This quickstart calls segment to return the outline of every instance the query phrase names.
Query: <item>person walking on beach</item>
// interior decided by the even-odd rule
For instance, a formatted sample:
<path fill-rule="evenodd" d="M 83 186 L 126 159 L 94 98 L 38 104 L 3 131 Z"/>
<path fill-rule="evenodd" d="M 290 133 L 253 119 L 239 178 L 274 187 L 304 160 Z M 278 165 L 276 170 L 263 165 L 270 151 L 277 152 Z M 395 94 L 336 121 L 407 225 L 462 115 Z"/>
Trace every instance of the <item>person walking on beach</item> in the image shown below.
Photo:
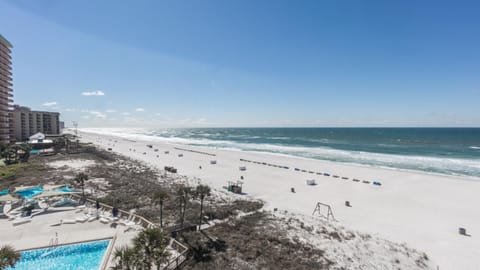
<path fill-rule="evenodd" d="M 100 204 L 97 198 L 96 203 L 97 217 L 99 217 L 99 214 Z"/>

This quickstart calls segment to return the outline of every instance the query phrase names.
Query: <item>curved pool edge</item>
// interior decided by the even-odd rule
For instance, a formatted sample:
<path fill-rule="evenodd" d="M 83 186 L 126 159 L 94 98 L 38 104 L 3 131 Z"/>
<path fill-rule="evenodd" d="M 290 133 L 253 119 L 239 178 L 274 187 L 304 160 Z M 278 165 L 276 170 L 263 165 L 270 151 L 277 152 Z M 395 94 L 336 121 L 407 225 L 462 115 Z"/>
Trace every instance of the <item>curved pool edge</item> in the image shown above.
<path fill-rule="evenodd" d="M 18 252 L 33 252 L 42 250 L 46 250 L 48 253 L 50 249 L 63 248 L 67 248 L 71 246 L 86 244 L 94 244 L 99 243 L 104 241 L 108 241 L 108 243 L 104 249 L 103 248 L 103 253 L 98 261 L 98 264 L 90 266 L 91 267 L 87 269 L 103 270 L 107 266 L 111 256 L 111 252 L 115 244 L 116 234 L 112 236 L 85 240 L 63 243 L 53 246 L 49 245 L 45 246 L 39 246 L 23 249 L 17 249 Z M 65 255 L 67 256 L 59 256 L 55 258 L 67 258 L 73 254 L 73 253 Z M 76 268 L 76 266 L 84 264 L 76 264 L 76 263 L 69 266 L 70 267 L 72 266 Z M 10 268 L 13 270 L 18 268 Z M 25 265 L 20 266 L 25 268 Z M 61 263 L 60 265 L 55 265 L 61 267 Z M 75 269 L 73 268 L 67 268 L 70 269 Z M 41 269 L 46 269 L 45 267 Z M 28 262 L 28 255 L 27 260 Z M 62 269 L 64 268 L 57 268 Z"/>

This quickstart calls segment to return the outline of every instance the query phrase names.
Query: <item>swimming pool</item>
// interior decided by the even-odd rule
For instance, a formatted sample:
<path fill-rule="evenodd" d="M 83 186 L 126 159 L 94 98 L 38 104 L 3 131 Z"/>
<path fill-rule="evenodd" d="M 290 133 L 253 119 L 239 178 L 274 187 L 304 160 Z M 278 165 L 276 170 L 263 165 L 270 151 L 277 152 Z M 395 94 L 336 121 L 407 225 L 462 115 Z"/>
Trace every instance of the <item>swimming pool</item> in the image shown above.
<path fill-rule="evenodd" d="M 98 270 L 100 267 L 105 253 L 111 240 L 107 239 L 108 240 L 102 240 L 75 244 L 59 246 L 54 248 L 47 248 L 31 250 L 21 252 L 21 259 L 15 266 L 15 268 L 6 268 L 9 270 L 25 270 L 29 269 L 44 270 L 76 270 Z"/>
<path fill-rule="evenodd" d="M 62 186 L 64 187 L 57 188 L 56 191 L 65 192 L 73 192 L 77 191 L 67 186 Z"/>
<path fill-rule="evenodd" d="M 34 188 L 30 188 L 15 192 L 15 194 L 17 194 L 27 199 L 32 197 L 43 192 L 43 188 L 39 187 L 32 187 Z"/>

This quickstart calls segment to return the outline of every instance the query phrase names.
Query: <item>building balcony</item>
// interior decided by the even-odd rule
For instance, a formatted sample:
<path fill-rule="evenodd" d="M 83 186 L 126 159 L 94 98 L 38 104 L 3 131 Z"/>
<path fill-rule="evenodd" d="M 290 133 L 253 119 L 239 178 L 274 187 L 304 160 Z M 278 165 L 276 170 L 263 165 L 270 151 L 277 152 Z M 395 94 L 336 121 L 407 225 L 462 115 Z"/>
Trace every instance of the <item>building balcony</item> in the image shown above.
<path fill-rule="evenodd" d="M 0 72 L 0 79 L 2 79 L 4 81 L 12 81 L 12 80 L 11 76 L 9 76 L 6 74 Z"/>
<path fill-rule="evenodd" d="M 8 55 L 12 54 L 11 53 L 11 49 L 7 46 L 4 44 L 0 42 L 0 54 L 2 53 Z"/>
<path fill-rule="evenodd" d="M 0 68 L 4 70 L 10 71 L 10 73 L 12 69 L 11 65 L 6 64 L 3 60 L 0 59 Z"/>
<path fill-rule="evenodd" d="M 8 86 L 13 86 L 13 83 L 9 82 L 11 81 L 3 80 L 0 76 L 0 85 L 4 85 L 1 87 L 5 86 L 10 87 Z"/>
<path fill-rule="evenodd" d="M 4 77 L 5 76 L 11 80 L 11 78 L 13 74 L 11 72 L 4 69 L 0 68 L 0 75 L 1 73 Z"/>
<path fill-rule="evenodd" d="M 13 85 L 12 83 L 9 83 L 5 81 L 1 81 L 0 79 L 0 95 L 13 97 L 13 94 L 11 90 L 10 90 Z"/>

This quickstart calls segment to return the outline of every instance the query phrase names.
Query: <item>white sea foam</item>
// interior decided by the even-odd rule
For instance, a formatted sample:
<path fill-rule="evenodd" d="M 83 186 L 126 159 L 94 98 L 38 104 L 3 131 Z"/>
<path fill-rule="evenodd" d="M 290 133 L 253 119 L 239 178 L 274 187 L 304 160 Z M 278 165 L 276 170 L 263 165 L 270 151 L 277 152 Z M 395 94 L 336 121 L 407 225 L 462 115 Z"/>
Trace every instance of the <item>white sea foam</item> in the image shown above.
<path fill-rule="evenodd" d="M 356 164 L 387 167 L 401 169 L 416 170 L 454 175 L 480 176 L 480 160 L 451 158 L 444 158 L 424 156 L 416 156 L 376 153 L 360 151 L 351 151 L 328 148 L 329 147 L 312 147 L 290 146 L 273 144 L 243 143 L 233 141 L 190 138 L 170 137 L 164 137 L 145 134 L 145 130 L 139 129 L 82 129 L 83 131 L 106 135 L 112 135 L 135 140 L 155 141 L 173 144 L 194 145 L 199 146 L 232 150 L 264 152 L 308 158 L 326 160 Z M 477 149 L 477 145 L 469 148 Z"/>

